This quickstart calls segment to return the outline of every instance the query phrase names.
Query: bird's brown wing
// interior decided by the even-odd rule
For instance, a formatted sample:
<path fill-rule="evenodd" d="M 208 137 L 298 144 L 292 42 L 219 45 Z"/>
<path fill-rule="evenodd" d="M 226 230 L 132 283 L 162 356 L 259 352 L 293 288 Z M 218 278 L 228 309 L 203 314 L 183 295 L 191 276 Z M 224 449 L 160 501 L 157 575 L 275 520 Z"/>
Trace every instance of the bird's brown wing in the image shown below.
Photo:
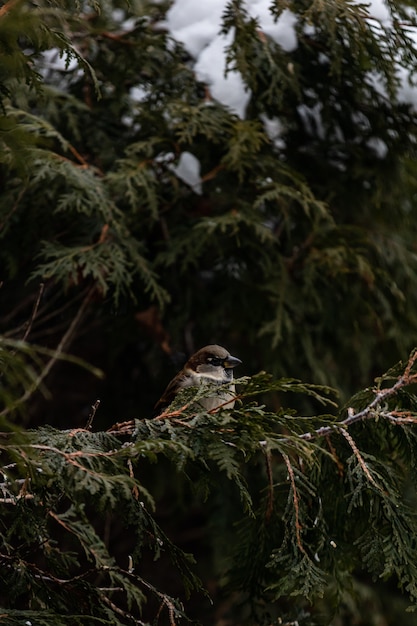
<path fill-rule="evenodd" d="M 189 386 L 187 383 L 188 376 L 181 370 L 171 381 L 166 388 L 163 394 L 154 407 L 153 417 L 157 417 L 159 415 L 171 404 L 178 392 L 181 388 Z"/>

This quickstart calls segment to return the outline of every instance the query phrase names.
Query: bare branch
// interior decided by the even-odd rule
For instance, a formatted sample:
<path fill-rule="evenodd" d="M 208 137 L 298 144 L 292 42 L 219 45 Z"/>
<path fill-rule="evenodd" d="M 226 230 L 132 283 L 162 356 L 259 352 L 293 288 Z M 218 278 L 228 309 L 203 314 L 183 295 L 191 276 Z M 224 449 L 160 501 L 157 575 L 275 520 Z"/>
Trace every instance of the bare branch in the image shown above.
<path fill-rule="evenodd" d="M 377 391 L 375 397 L 364 409 L 355 413 L 350 407 L 348 410 L 348 417 L 340 422 L 334 424 L 330 426 L 321 427 L 316 430 L 300 434 L 299 439 L 310 440 L 320 437 L 327 436 L 336 431 L 348 428 L 353 423 L 367 419 L 375 419 L 378 417 L 382 417 L 396 424 L 413 423 L 417 423 L 417 417 L 413 417 L 409 412 L 405 413 L 396 411 L 386 412 L 376 411 L 377 407 L 383 402 L 395 395 L 400 389 L 406 386 L 417 382 L 417 374 L 412 374 L 411 370 L 417 359 L 417 350 L 411 354 L 404 372 L 391 387 Z"/>
<path fill-rule="evenodd" d="M 10 0 L 4 4 L 0 9 L 0 17 L 2 17 L 15 6 L 18 2 L 18 0 Z"/>
<path fill-rule="evenodd" d="M 36 317 L 41 299 L 44 291 L 45 285 L 44 283 L 41 283 L 39 289 L 38 295 L 33 308 L 31 317 L 30 318 L 27 324 L 27 327 L 25 331 L 24 335 L 22 339 L 25 342 L 31 330 L 34 320 Z"/>
<path fill-rule="evenodd" d="M 96 413 L 100 405 L 100 401 L 98 398 L 95 403 L 91 406 L 91 408 L 87 421 L 86 426 L 86 430 L 91 430 L 93 421 Z"/>
<path fill-rule="evenodd" d="M 27 500 L 32 499 L 35 497 L 31 494 L 26 494 L 24 495 L 20 495 L 13 497 L 8 497 L 0 498 L 0 504 L 10 504 L 15 505 L 21 500 Z"/>
<path fill-rule="evenodd" d="M 136 618 L 132 615 L 119 607 L 108 598 L 104 593 L 100 593 L 100 596 L 103 602 L 108 605 L 113 612 L 117 614 L 130 621 L 132 621 L 140 626 L 147 626 L 144 622 Z"/>
<path fill-rule="evenodd" d="M 25 392 L 19 399 L 17 399 L 11 407 L 7 407 L 0 412 L 0 417 L 8 414 L 18 405 L 26 401 L 39 387 L 51 370 L 59 358 L 71 341 L 76 328 L 87 309 L 94 291 L 94 286 L 87 293 L 77 313 L 69 327 L 63 336 L 53 355 L 35 381 Z"/>

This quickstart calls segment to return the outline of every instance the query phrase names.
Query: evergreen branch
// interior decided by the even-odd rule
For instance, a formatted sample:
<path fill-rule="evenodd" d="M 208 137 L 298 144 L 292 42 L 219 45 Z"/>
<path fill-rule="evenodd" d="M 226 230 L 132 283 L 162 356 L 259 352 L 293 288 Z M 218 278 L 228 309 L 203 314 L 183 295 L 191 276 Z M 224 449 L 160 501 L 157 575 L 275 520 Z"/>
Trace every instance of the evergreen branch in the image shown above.
<path fill-rule="evenodd" d="M 395 384 L 390 387 L 377 391 L 375 397 L 365 408 L 355 413 L 352 407 L 347 408 L 348 417 L 341 421 L 332 425 L 319 428 L 313 431 L 300 434 L 298 438 L 310 441 L 316 438 L 326 436 L 338 430 L 346 429 L 354 423 L 368 419 L 375 419 L 382 417 L 395 424 L 410 423 L 416 423 L 417 417 L 412 417 L 409 412 L 395 411 L 381 411 L 377 409 L 380 404 L 396 395 L 401 388 L 417 382 L 417 373 L 412 373 L 412 369 L 417 359 L 417 348 L 410 356 L 403 374 L 399 376 Z"/>
<path fill-rule="evenodd" d="M 80 574 L 65 579 L 54 576 L 51 572 L 46 573 L 37 565 L 19 557 L 18 558 L 19 564 L 34 572 L 34 578 L 37 578 L 43 581 L 52 582 L 61 585 L 70 585 L 70 584 L 86 578 L 91 574 L 95 574 L 98 572 L 92 568 Z M 1 553 L 0 555 L 0 559 L 11 562 L 10 567 L 15 567 L 16 563 L 17 557 Z"/>
<path fill-rule="evenodd" d="M 299 501 L 298 494 L 296 486 L 295 481 L 294 471 L 288 456 L 284 453 L 281 454 L 287 467 L 288 473 L 290 479 L 293 497 L 294 510 L 295 516 L 295 527 L 297 544 L 300 551 L 304 554 L 307 554 L 301 540 L 301 532 L 302 528 L 299 519 Z"/>
<path fill-rule="evenodd" d="M 132 621 L 136 624 L 140 626 L 147 626 L 143 621 L 137 619 L 132 615 L 119 607 L 113 602 L 99 589 L 99 594 L 102 601 L 115 613 L 130 621 Z"/>
<path fill-rule="evenodd" d="M 370 472 L 368 467 L 359 450 L 353 438 L 346 429 L 341 428 L 340 431 L 345 438 L 348 442 L 351 448 L 359 463 L 359 464 L 367 478 L 378 490 L 382 491 L 381 487 L 376 483 Z"/>
<path fill-rule="evenodd" d="M 93 474 L 98 475 L 97 473 L 90 470 L 76 461 L 77 458 L 95 458 L 99 457 L 104 458 L 109 458 L 120 455 L 121 451 L 122 450 L 118 449 L 107 451 L 99 451 L 89 452 L 85 450 L 77 450 L 69 452 L 60 449 L 54 446 L 32 443 L 34 444 L 20 445 L 19 448 L 27 448 L 44 452 L 50 452 L 62 456 L 67 462 L 84 470 L 89 471 Z M 70 437 L 81 430 L 82 431 L 85 429 L 76 429 L 68 432 Z"/>
<path fill-rule="evenodd" d="M 396 425 L 417 423 L 417 417 L 407 410 L 381 410 L 381 404 L 394 396 L 401 389 L 406 386 L 417 382 L 417 373 L 412 373 L 412 368 L 417 359 L 417 349 L 409 358 L 403 373 L 392 386 L 375 391 L 375 398 L 363 409 L 356 412 L 350 406 L 347 410 L 347 416 L 344 420 L 309 431 L 279 438 L 279 443 L 295 442 L 301 440 L 308 442 L 324 437 L 328 438 L 332 434 L 340 431 L 348 441 L 357 457 L 358 450 L 353 440 L 345 435 L 346 429 L 356 422 L 372 419 L 384 418 Z M 289 380 L 269 381 L 263 381 L 259 384 L 257 377 L 244 377 L 236 381 L 246 385 L 246 389 L 236 394 L 235 400 L 243 399 L 275 389 L 283 391 L 299 391 L 314 395 L 315 389 L 308 386 L 300 385 L 298 381 Z M 180 407 L 171 406 L 152 420 L 169 420 L 175 424 L 192 429 L 194 425 L 189 422 L 196 417 L 196 411 L 189 412 L 199 398 L 213 392 L 210 388 L 206 390 L 197 389 L 197 394 L 190 397 L 194 390 L 190 388 L 180 399 Z M 106 431 L 110 434 L 123 435 L 132 435 L 136 429 L 136 422 L 132 420 L 116 424 Z M 229 399 L 220 406 L 210 410 L 206 413 L 213 415 L 218 413 L 230 403 Z M 267 441 L 263 439 L 259 441 L 261 446 L 265 446 Z M 364 467 L 365 473 L 371 482 L 375 482 L 371 478 Z M 321 400 L 322 396 L 317 395 L 317 399 Z M 181 402 L 181 398 L 189 401 Z"/>
<path fill-rule="evenodd" d="M 77 575 L 67 578 L 61 578 L 53 575 L 50 571 L 46 572 L 37 565 L 19 557 L 7 555 L 2 553 L 0 557 L 1 560 L 11 562 L 9 567 L 22 566 L 32 572 L 34 579 L 40 580 L 45 583 L 52 583 L 64 587 L 68 587 L 67 592 L 69 592 L 72 584 L 86 579 L 91 575 L 97 575 L 97 572 L 108 573 L 115 571 L 125 574 L 124 570 L 103 566 L 96 569 L 89 569 Z M 96 587 L 101 600 L 115 613 L 134 622 L 140 626 L 145 626 L 145 623 L 135 617 L 126 611 L 120 608 L 105 595 L 104 591 L 125 591 L 124 587 Z M 169 606 L 173 603 L 166 599 Z M 66 530 L 70 530 L 69 528 L 64 526 Z M 146 582 L 141 580 L 140 582 Z"/>
<path fill-rule="evenodd" d="M 173 601 L 170 597 L 156 589 L 152 584 L 145 580 L 141 577 L 135 574 L 131 571 L 127 571 L 129 572 L 124 572 L 128 577 L 133 579 L 136 582 L 138 582 L 158 597 L 161 598 L 161 605 L 156 617 L 155 622 L 157 624 L 160 613 L 164 606 L 168 609 L 169 620 L 170 626 L 176 626 L 175 617 L 175 613 L 178 612 Z"/>
<path fill-rule="evenodd" d="M 9 211 L 6 215 L 2 222 L 0 222 L 0 232 L 1 232 L 17 209 L 18 209 L 20 202 L 22 199 L 27 190 L 26 186 L 23 186 L 21 190 L 20 190 L 16 199 L 13 205 Z"/>
<path fill-rule="evenodd" d="M 395 424 L 417 424 L 417 416 L 413 415 L 408 411 L 394 410 L 390 412 L 386 412 L 382 411 L 378 413 L 378 416 L 382 417 Z"/>

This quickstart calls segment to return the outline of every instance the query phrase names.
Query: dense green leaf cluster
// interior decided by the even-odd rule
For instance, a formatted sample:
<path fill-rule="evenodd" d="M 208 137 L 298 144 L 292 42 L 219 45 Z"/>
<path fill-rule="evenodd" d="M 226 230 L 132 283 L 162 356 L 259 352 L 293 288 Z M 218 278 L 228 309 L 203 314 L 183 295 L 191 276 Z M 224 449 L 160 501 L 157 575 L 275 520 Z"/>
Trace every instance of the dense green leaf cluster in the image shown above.
<path fill-rule="evenodd" d="M 286 51 L 261 31 L 257 21 L 249 17 L 243 1 L 225 3 L 223 30 L 235 32 L 228 53 L 229 69 L 239 69 L 251 95 L 245 120 L 239 118 L 211 97 L 209 88 L 196 81 L 189 56 L 160 26 L 164 5 L 140 2 L 131 7 L 109 3 L 70 10 L 64 2 L 35 5 L 19 0 L 3 10 L 0 26 L 2 53 L 12 66 L 5 65 L 2 76 L 3 107 L 2 134 L 1 262 L 8 280 L 44 279 L 67 290 L 94 283 L 99 294 L 122 311 L 133 299 L 141 310 L 157 302 L 167 330 L 179 347 L 184 342 L 183 328 L 193 325 L 196 346 L 214 338 L 245 337 L 244 352 L 260 344 L 263 357 L 253 367 L 266 366 L 282 376 L 288 372 L 323 383 L 331 383 L 349 393 L 373 374 L 369 355 L 379 355 L 375 367 L 389 366 L 388 351 L 400 358 L 416 341 L 413 297 L 417 266 L 412 241 L 414 174 L 410 166 L 415 144 L 415 115 L 411 106 L 397 100 L 400 72 L 414 72 L 413 16 L 406 6 L 390 3 L 391 23 L 379 22 L 365 5 L 347 2 L 271 2 L 271 10 L 277 18 L 290 9 L 295 15 L 296 48 Z M 177 176 L 175 167 L 183 153 L 192 153 L 200 163 L 202 195 Z M 355 377 L 339 367 L 346 359 L 355 364 Z M 279 138 L 267 131 L 270 122 L 279 122 Z M 204 304 L 216 300 L 217 318 Z M 24 252 L 16 259 L 16 241 Z M 12 304 L 16 297 L 12 290 L 8 299 Z"/>
<path fill-rule="evenodd" d="M 166 30 L 164 18 L 169 2 L 107 0 L 78 3 L 68 0 L 7 0 L 0 8 L 0 419 L 0 539 L 0 620 L 12 624 L 178 623 L 185 613 L 210 625 L 228 619 L 231 624 L 374 625 L 377 618 L 405 625 L 404 596 L 416 605 L 415 432 L 414 360 L 389 372 L 374 388 L 356 392 L 417 345 L 416 168 L 416 112 L 404 98 L 404 75 L 414 80 L 416 61 L 416 2 L 385 2 L 387 20 L 380 19 L 367 4 L 344 0 L 270 0 L 270 11 L 278 19 L 293 14 L 295 45 L 284 47 L 267 35 L 242 0 L 225 1 L 221 32 L 228 36 L 227 71 L 239 70 L 250 98 L 241 117 L 214 98 L 209 86 L 196 79 L 193 58 Z M 203 389 L 181 393 L 163 417 L 149 421 L 153 405 L 185 354 L 213 341 L 224 345 L 243 360 L 235 409 L 211 414 L 195 409 Z M 200 173 L 197 184 L 185 180 L 178 167 L 188 155 Z M 343 402 L 358 393 L 341 409 L 326 386 L 336 387 Z M 215 607 L 202 595 L 186 595 L 209 586 Z M 97 417 L 90 406 L 99 395 L 102 401 Z"/>
<path fill-rule="evenodd" d="M 190 493 L 204 495 L 208 503 L 223 490 L 229 491 L 232 504 L 227 525 L 218 541 L 224 546 L 221 561 L 226 588 L 235 592 L 236 605 L 229 605 L 229 612 L 245 610 L 250 623 L 269 623 L 285 616 L 286 598 L 293 598 L 289 612 L 301 625 L 330 624 L 333 601 L 336 607 L 355 590 L 353 574 L 358 571 L 385 580 L 394 577 L 414 605 L 417 601 L 416 486 L 414 479 L 416 442 L 415 431 L 417 398 L 409 393 L 408 384 L 415 381 L 414 365 L 402 379 L 400 365 L 395 388 L 392 373 L 380 379 L 379 387 L 349 403 L 348 415 L 343 408 L 338 416 L 301 417 L 285 409 L 273 413 L 249 399 L 267 390 L 311 393 L 328 404 L 327 392 L 287 379 L 273 381 L 263 374 L 238 380 L 241 402 L 238 408 L 210 413 L 197 409 L 202 390 L 186 389 L 160 418 L 115 424 L 107 433 L 76 429 L 60 431 L 49 427 L 2 436 L 1 529 L 0 573 L 4 623 L 16 624 L 23 618 L 47 624 L 131 623 L 142 624 L 153 618 L 144 602 L 157 599 L 157 614 L 165 610 L 172 625 L 182 618 L 189 593 L 203 590 L 191 558 L 171 541 L 156 520 L 159 507 L 145 477 L 147 465 L 167 459 L 169 469 L 188 477 Z M 150 557 L 158 561 L 168 557 L 172 571 L 180 573 L 184 587 L 178 599 L 172 598 L 148 579 L 146 563 Z M 371 407 L 367 419 L 350 426 L 348 420 Z M 317 613 L 321 598 L 326 600 L 326 613 Z M 377 393 L 382 401 L 374 402 Z"/>

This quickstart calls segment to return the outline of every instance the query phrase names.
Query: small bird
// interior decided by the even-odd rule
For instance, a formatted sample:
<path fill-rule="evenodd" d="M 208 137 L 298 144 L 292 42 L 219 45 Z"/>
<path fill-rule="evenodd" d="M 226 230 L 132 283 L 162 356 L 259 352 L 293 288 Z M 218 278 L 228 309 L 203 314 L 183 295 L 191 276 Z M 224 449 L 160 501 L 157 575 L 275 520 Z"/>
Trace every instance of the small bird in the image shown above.
<path fill-rule="evenodd" d="M 200 399 L 198 405 L 208 411 L 223 406 L 230 409 L 234 406 L 235 385 L 233 383 L 233 368 L 242 363 L 240 359 L 233 356 L 224 348 L 218 345 L 209 345 L 202 348 L 191 356 L 183 368 L 172 380 L 155 406 L 155 416 L 157 416 L 170 404 L 181 389 L 209 384 L 218 385 L 231 384 L 218 392 L 214 389 L 213 394 Z"/>

